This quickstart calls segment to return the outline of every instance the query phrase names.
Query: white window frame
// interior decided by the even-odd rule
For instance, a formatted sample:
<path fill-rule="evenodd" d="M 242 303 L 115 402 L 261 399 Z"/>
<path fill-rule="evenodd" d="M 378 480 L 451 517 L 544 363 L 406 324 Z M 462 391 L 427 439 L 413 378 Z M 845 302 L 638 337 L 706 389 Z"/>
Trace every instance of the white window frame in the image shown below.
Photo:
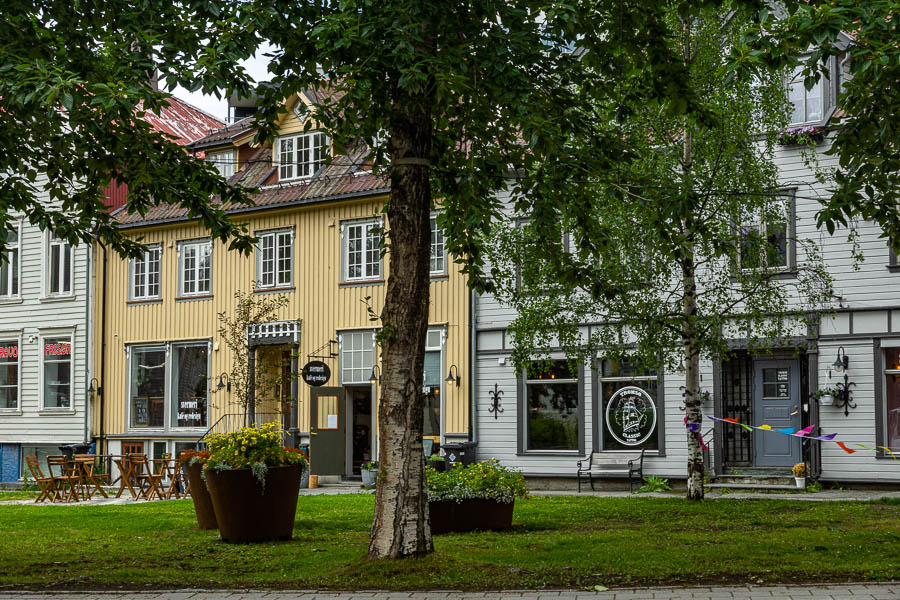
<path fill-rule="evenodd" d="M 7 272 L 8 275 L 7 288 L 12 291 L 14 281 L 17 283 L 14 293 L 4 295 L 0 295 L 0 301 L 9 300 L 16 300 L 21 298 L 22 280 L 22 263 L 23 255 L 22 232 L 22 225 L 21 220 L 16 222 L 17 240 L 12 249 L 7 244 L 7 250 L 4 254 L 9 257 L 10 250 L 14 251 L 16 256 L 15 265 L 15 269 L 9 268 Z M 13 261 L 9 260 L 9 265 L 12 266 Z"/>
<path fill-rule="evenodd" d="M 53 231 L 46 231 L 44 237 L 45 250 L 43 254 L 44 296 L 49 298 L 52 297 L 68 297 L 74 295 L 74 277 L 75 247 L 70 244 L 65 240 L 58 238 Z M 58 291 L 52 291 L 54 283 L 51 279 L 52 259 L 52 254 L 54 246 L 60 246 L 60 260 L 63 260 L 65 249 L 68 248 L 69 262 L 68 268 L 69 284 L 70 286 L 68 290 L 63 290 L 66 278 L 66 270 L 62 264 L 58 273 L 58 281 L 55 282 L 59 287 Z"/>
<path fill-rule="evenodd" d="M 162 253 L 162 248 L 161 244 L 154 244 L 149 246 L 140 259 L 132 258 L 129 262 L 129 298 L 132 300 L 138 300 L 159 299 L 161 296 L 161 287 L 162 281 L 161 277 Z M 156 270 L 156 285 L 157 289 L 155 294 L 150 292 L 151 287 L 150 280 L 152 272 L 149 268 L 155 264 Z M 143 271 L 143 281 L 139 291 L 136 286 L 139 266 Z"/>
<path fill-rule="evenodd" d="M 256 286 L 260 289 L 272 289 L 292 287 L 294 283 L 294 228 L 280 229 L 257 232 L 256 236 L 260 239 L 256 249 Z M 271 259 L 266 256 L 267 244 L 271 244 Z M 289 253 L 286 258 L 281 258 L 281 250 L 287 248 Z M 287 269 L 283 269 L 282 260 L 287 260 Z M 271 262 L 271 272 L 267 272 L 268 262 Z"/>
<path fill-rule="evenodd" d="M 212 343 L 208 340 L 197 340 L 195 341 L 187 341 L 171 342 L 166 345 L 166 377 L 165 400 L 164 404 L 165 416 L 164 422 L 167 429 L 178 431 L 194 430 L 205 431 L 210 427 L 211 407 L 210 391 L 212 376 Z M 177 426 L 177 420 L 173 420 L 175 398 L 172 393 L 173 387 L 177 384 L 174 363 L 177 348 L 201 347 L 206 346 L 207 358 L 206 424 L 194 426 Z"/>
<path fill-rule="evenodd" d="M 354 330 L 344 331 L 339 333 L 339 358 L 340 380 L 341 385 L 352 385 L 357 384 L 366 385 L 370 384 L 370 376 L 372 368 L 377 362 L 377 345 L 375 337 L 375 330 L 369 329 L 363 330 Z M 351 350 L 347 349 L 346 344 L 347 338 L 351 336 L 371 336 L 371 340 L 372 364 L 367 367 L 364 363 L 359 368 L 362 372 L 362 379 L 358 380 L 345 378 L 345 372 L 348 371 L 358 370 L 352 366 L 352 358 L 349 367 L 346 367 L 346 359 L 344 355 L 358 353 L 363 355 L 369 350 L 363 346 L 366 341 L 365 337 L 362 337 L 360 348 Z"/>
<path fill-rule="evenodd" d="M 383 226 L 381 219 L 368 219 L 345 222 L 341 223 L 341 244 L 342 282 L 380 281 L 383 277 L 383 269 L 380 245 L 382 235 L 372 233 L 372 229 L 379 229 Z M 358 228 L 362 233 L 360 250 L 353 254 L 359 254 L 360 260 L 360 275 L 351 277 L 351 267 L 357 264 L 351 265 L 349 247 L 351 236 Z M 377 242 L 374 249 L 368 247 L 371 239 Z M 369 260 L 373 251 L 377 257 L 376 261 Z M 371 273 L 366 272 L 371 265 Z"/>
<path fill-rule="evenodd" d="M 436 275 L 443 275 L 447 273 L 447 254 L 443 230 L 437 226 L 437 214 L 433 213 L 430 217 L 430 243 L 429 266 L 429 274 L 433 276 Z M 435 265 L 439 260 L 439 268 Z"/>
<path fill-rule="evenodd" d="M 824 125 L 830 118 L 834 108 L 834 95 L 832 81 L 839 81 L 840 75 L 838 62 L 830 57 L 827 62 L 828 78 L 822 73 L 816 84 L 810 91 L 805 88 L 803 72 L 804 68 L 802 64 L 787 76 L 785 84 L 790 108 L 789 119 L 789 127 L 793 128 L 807 126 Z M 794 121 L 793 103 L 790 98 L 791 90 L 798 86 L 803 95 L 803 121 Z M 811 120 L 808 116 L 808 99 L 816 93 L 819 95 L 821 117 Z"/>
<path fill-rule="evenodd" d="M 213 264 L 212 247 L 212 241 L 208 238 L 197 240 L 186 240 L 178 242 L 178 297 L 185 297 L 208 296 L 212 295 Z M 209 271 L 208 278 L 201 278 L 200 262 L 205 252 L 209 258 Z M 193 251 L 193 258 L 194 262 L 190 269 L 192 273 L 190 280 L 186 277 L 188 273 L 186 267 L 187 254 L 189 249 Z M 194 289 L 186 292 L 185 287 L 189 280 L 194 285 Z"/>
<path fill-rule="evenodd" d="M 756 268 L 787 272 L 796 269 L 796 242 L 795 238 L 796 216 L 795 200 L 793 191 L 789 191 L 777 197 L 782 202 L 786 214 L 783 221 L 777 221 L 776 223 L 785 223 L 785 265 L 768 265 L 763 256 L 761 264 L 757 267 L 740 265 L 741 270 L 750 271 Z M 763 240 L 767 240 L 769 223 L 763 217 L 759 217 L 753 222 L 749 221 L 739 224 L 739 244 L 743 244 L 744 229 L 751 227 L 758 230 Z M 738 261 L 741 262 L 741 254 L 744 248 L 740 247 L 738 254 Z"/>
<path fill-rule="evenodd" d="M 446 383 L 444 373 L 447 372 L 445 347 L 447 331 L 445 327 L 441 326 L 439 327 L 429 327 L 426 336 L 424 352 L 440 352 L 440 365 L 439 392 L 439 437 L 443 443 L 446 430 L 445 426 L 446 404 Z M 423 377 L 423 393 L 427 393 L 427 388 L 424 384 L 424 375 Z M 437 344 L 433 343 L 437 340 Z"/>
<path fill-rule="evenodd" d="M 76 376 L 76 356 L 75 333 L 74 329 L 65 329 L 67 330 L 43 331 L 39 333 L 39 353 L 40 357 L 39 366 L 39 380 L 40 410 L 50 412 L 75 412 L 75 399 L 73 394 Z M 58 407 L 46 406 L 45 383 L 46 347 L 46 340 L 52 338 L 61 338 L 68 337 L 70 346 L 69 355 L 70 372 L 69 393 L 69 407 Z"/>
<path fill-rule="evenodd" d="M 230 178 L 236 171 L 237 162 L 235 149 L 228 149 L 219 151 L 207 152 L 205 157 L 206 161 L 214 166 L 224 178 Z"/>
<path fill-rule="evenodd" d="M 136 344 L 128 345 L 126 349 L 126 421 L 128 432 L 166 431 L 169 420 L 169 400 L 171 380 L 170 373 L 170 343 L 149 343 L 147 344 Z M 141 349 L 152 350 L 163 350 L 165 354 L 164 371 L 164 380 L 163 427 L 154 427 L 139 425 L 135 425 L 132 419 L 133 411 L 132 387 L 133 383 L 132 362 L 136 351 Z"/>
<path fill-rule="evenodd" d="M 278 167 L 279 181 L 286 181 L 307 179 L 313 177 L 326 163 L 330 147 L 330 140 L 324 133 L 317 131 L 278 137 L 275 147 L 275 161 Z"/>
<path fill-rule="evenodd" d="M 20 413 L 22 404 L 21 398 L 22 384 L 21 386 L 22 363 L 22 338 L 21 334 L 11 334 L 7 333 L 0 333 L 0 347 L 15 343 L 17 346 L 16 364 L 17 362 L 16 377 L 17 403 L 15 407 L 4 407 L 0 406 L 0 413 L 7 412 Z M 13 387 L 11 386 L 3 386 L 6 387 Z"/>

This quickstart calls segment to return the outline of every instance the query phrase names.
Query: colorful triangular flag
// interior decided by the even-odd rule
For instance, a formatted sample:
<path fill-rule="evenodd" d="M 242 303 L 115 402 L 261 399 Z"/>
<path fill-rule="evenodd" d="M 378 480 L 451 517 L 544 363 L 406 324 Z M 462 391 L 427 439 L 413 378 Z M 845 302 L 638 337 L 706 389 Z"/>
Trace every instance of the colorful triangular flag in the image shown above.
<path fill-rule="evenodd" d="M 847 447 L 844 443 L 840 442 L 836 442 L 837 445 L 843 449 L 846 453 L 851 454 L 852 454 L 858 451 L 855 450 Z"/>
<path fill-rule="evenodd" d="M 793 434 L 795 436 L 806 436 L 810 434 L 815 426 L 816 425 L 812 425 L 807 427 L 800 430 Z"/>
<path fill-rule="evenodd" d="M 791 435 L 795 432 L 795 428 L 790 427 L 788 428 L 784 428 L 776 430 L 774 431 L 787 435 Z"/>
<path fill-rule="evenodd" d="M 764 425 L 759 426 L 759 429 L 767 430 L 771 430 L 772 429 L 770 425 L 766 424 L 762 424 Z"/>
<path fill-rule="evenodd" d="M 827 435 L 817 436 L 813 438 L 813 439 L 825 441 L 830 441 L 834 439 L 837 435 L 837 433 L 832 433 Z"/>

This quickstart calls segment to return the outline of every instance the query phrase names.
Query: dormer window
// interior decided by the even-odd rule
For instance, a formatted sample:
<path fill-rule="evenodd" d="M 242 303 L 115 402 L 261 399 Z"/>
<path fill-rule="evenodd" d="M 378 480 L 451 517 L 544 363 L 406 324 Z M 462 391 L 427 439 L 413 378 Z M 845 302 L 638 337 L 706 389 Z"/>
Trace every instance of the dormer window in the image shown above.
<path fill-rule="evenodd" d="M 229 178 L 235 173 L 236 159 L 236 154 L 234 149 L 215 152 L 208 152 L 205 159 L 214 166 L 224 178 Z"/>
<path fill-rule="evenodd" d="M 278 141 L 278 151 L 279 179 L 282 181 L 312 177 L 320 168 L 324 166 L 328 150 L 328 138 L 322 133 L 313 132 L 303 134 L 280 137 Z"/>
<path fill-rule="evenodd" d="M 788 99 L 791 105 L 790 125 L 823 125 L 831 115 L 834 104 L 833 100 L 834 96 L 832 80 L 823 74 L 811 89 L 806 88 L 804 81 L 803 67 L 798 67 L 793 73 L 788 83 Z M 828 66 L 829 74 L 835 74 L 835 61 L 831 60 Z"/>

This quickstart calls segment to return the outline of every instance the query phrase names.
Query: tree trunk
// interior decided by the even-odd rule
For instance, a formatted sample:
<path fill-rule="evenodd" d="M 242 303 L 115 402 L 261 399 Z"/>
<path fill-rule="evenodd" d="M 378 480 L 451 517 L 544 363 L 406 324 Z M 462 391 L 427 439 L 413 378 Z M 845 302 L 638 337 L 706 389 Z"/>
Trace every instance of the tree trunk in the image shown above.
<path fill-rule="evenodd" d="M 687 416 L 687 437 L 688 453 L 687 476 L 687 499 L 692 500 L 702 500 L 704 496 L 704 468 L 703 451 L 700 439 L 702 424 L 702 401 L 699 376 L 699 355 L 697 347 L 696 310 L 697 312 L 695 266 L 692 244 L 688 249 L 689 257 L 683 260 L 683 278 L 685 289 L 683 304 L 682 331 L 685 371 L 685 408 Z"/>
<path fill-rule="evenodd" d="M 433 99 L 430 91 L 412 92 L 396 87 L 393 100 L 390 149 L 392 163 L 390 196 L 387 208 L 390 268 L 382 319 L 383 329 L 381 337 L 383 388 L 378 410 L 380 447 L 375 512 L 369 547 L 369 559 L 414 557 L 433 552 L 433 546 L 427 513 L 423 445 L 423 395 L 424 351 L 428 322 L 429 292 L 430 219 L 431 197 L 428 162 L 432 140 L 431 106 Z"/>

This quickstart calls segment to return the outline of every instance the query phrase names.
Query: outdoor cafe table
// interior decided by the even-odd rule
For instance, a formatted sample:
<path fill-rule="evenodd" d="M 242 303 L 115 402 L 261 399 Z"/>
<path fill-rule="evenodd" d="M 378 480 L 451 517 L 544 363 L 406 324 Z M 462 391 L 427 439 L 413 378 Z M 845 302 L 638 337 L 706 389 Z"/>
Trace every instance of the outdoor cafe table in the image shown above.
<path fill-rule="evenodd" d="M 99 492 L 104 498 L 108 497 L 106 493 L 102 488 L 94 472 L 95 462 L 98 457 L 95 455 L 78 455 L 70 461 L 73 465 L 75 474 L 78 475 L 82 489 L 81 498 L 90 499 L 94 493 Z"/>

